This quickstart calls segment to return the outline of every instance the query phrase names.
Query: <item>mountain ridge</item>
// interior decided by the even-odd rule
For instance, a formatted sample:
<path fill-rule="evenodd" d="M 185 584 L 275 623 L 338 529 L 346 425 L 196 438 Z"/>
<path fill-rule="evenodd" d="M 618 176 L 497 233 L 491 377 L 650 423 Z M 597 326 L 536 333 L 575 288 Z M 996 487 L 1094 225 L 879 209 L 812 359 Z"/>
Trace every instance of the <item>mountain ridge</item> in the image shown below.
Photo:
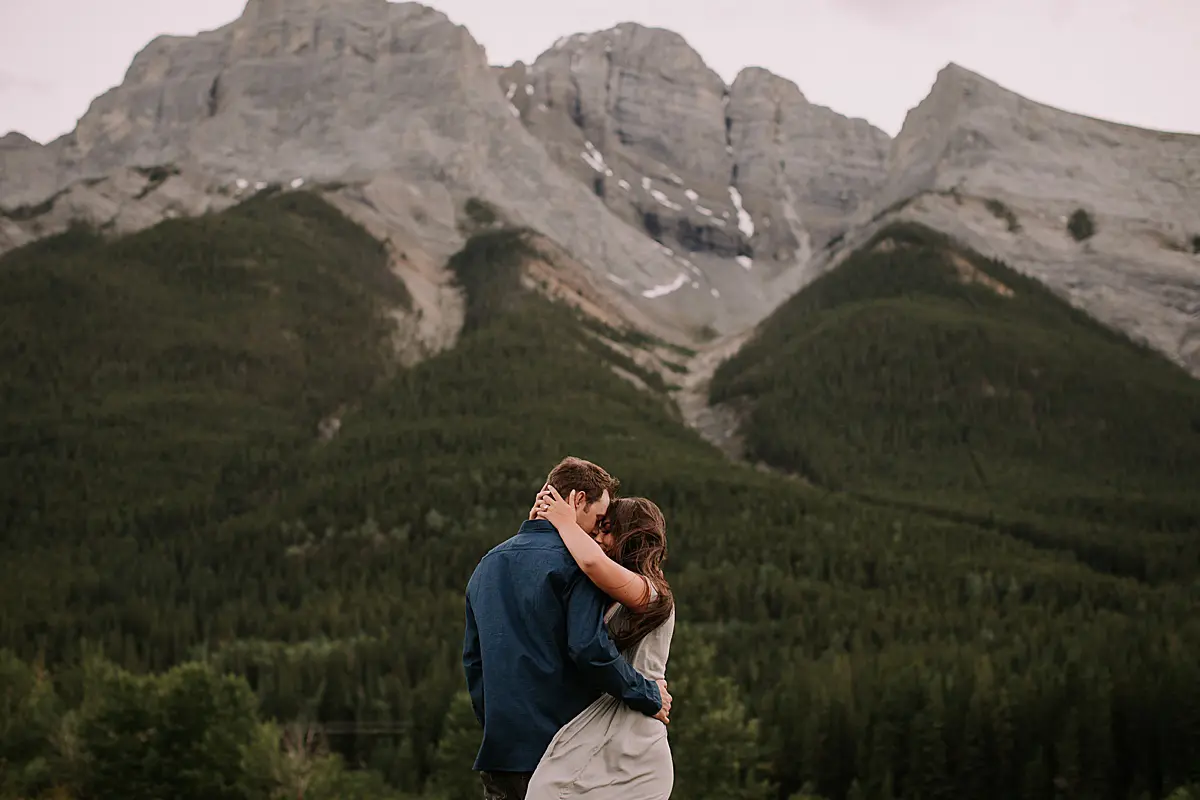
<path fill-rule="evenodd" d="M 1196 375 L 1200 373 L 1200 261 L 1187 243 L 1200 229 L 1200 136 L 1146 130 L 1066 112 L 1031 100 L 954 64 L 942 71 L 929 96 L 910 113 L 891 150 L 887 181 L 856 223 L 896 209 L 901 216 L 932 226 L 1042 282 L 1096 318 L 1147 343 Z M 1093 222 L 1093 234 L 1078 241 L 1068 230 L 1071 215 L 1084 214 Z"/>
<path fill-rule="evenodd" d="M 603 292 L 614 293 L 654 335 L 692 344 L 750 329 L 788 297 L 839 262 L 847 244 L 867 237 L 887 216 L 908 215 L 1036 277 L 1095 317 L 1140 339 L 1200 376 L 1200 288 L 1188 242 L 1200 233 L 1200 137 L 1141 131 L 1036 104 L 953 62 L 940 71 L 928 97 L 910 112 L 898 137 L 809 101 L 795 81 L 749 65 L 728 85 L 678 33 L 626 22 L 602 32 L 564 36 L 530 64 L 493 67 L 469 31 L 428 6 L 379 0 L 252 0 L 237 21 L 193 37 L 159 36 L 135 56 L 123 82 L 94 100 L 74 131 L 44 146 L 13 133 L 0 140 L 0 252 L 65 228 L 76 218 L 119 232 L 140 229 L 162 218 L 218 211 L 268 187 L 317 187 L 407 255 L 442 264 L 463 245 L 464 206 L 477 197 L 571 253 Z M 1066 234 L 1066 218 L 1080 209 L 1093 215 L 1096 235 L 1080 244 Z"/>

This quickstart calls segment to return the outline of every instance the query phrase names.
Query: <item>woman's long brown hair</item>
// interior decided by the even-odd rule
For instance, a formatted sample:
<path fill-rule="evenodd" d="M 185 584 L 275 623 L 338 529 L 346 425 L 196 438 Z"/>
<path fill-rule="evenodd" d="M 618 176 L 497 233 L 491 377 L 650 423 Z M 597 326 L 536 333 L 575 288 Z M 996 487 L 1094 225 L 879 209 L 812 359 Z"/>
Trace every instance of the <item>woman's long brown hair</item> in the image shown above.
<path fill-rule="evenodd" d="M 618 498 L 611 503 L 603 523 L 614 538 L 608 554 L 615 561 L 630 570 L 646 577 L 655 588 L 657 595 L 641 612 L 629 610 L 619 618 L 620 622 L 609 632 L 620 651 L 627 651 L 668 619 L 674 607 L 673 595 L 661 567 L 667 556 L 666 525 L 664 516 L 658 506 L 647 498 Z"/>

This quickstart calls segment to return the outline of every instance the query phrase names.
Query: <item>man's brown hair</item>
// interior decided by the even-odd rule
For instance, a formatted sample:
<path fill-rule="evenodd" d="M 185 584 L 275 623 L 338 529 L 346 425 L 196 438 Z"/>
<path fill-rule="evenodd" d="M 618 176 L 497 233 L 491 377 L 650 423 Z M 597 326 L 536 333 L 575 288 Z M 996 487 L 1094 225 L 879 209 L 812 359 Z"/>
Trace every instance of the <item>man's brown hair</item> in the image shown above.
<path fill-rule="evenodd" d="M 588 504 L 594 503 L 600 500 L 606 489 L 611 498 L 615 498 L 620 481 L 594 463 L 575 457 L 567 457 L 552 469 L 547 478 L 546 483 L 552 486 L 565 498 L 572 491 L 582 492 L 586 497 Z"/>

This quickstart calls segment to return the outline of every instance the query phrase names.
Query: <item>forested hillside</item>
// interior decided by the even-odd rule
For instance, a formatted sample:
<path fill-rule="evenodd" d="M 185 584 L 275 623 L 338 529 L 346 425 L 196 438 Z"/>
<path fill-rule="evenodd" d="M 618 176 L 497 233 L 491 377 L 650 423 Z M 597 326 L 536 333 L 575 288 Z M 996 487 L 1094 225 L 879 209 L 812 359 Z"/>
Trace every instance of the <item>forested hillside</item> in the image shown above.
<path fill-rule="evenodd" d="M 869 499 L 731 463 L 682 424 L 664 397 L 637 389 L 611 369 L 630 367 L 569 310 L 520 291 L 517 266 L 530 242 L 520 230 L 479 235 L 451 262 L 467 295 L 468 327 L 457 347 L 406 371 L 392 365 L 384 310 L 406 303 L 378 245 L 313 195 L 286 194 L 108 242 L 79 230 L 0 259 L 4 533 L 0 553 L 0 797 L 243 798 L 311 798 L 478 797 L 469 762 L 479 733 L 465 700 L 459 660 L 464 584 L 480 555 L 517 528 L 548 468 L 566 453 L 595 459 L 665 508 L 681 625 L 670 670 L 677 798 L 1029 798 L 1158 799 L 1200 777 L 1200 589 L 1185 565 L 1141 580 L 1018 535 L 965 502 L 936 466 Z M 1091 445 L 1074 481 L 1080 496 L 1101 483 L 1102 457 L 1139 493 L 1165 487 L 1149 507 L 1164 523 L 1142 532 L 1138 505 L 1113 505 L 1121 525 L 1096 517 L 1113 540 L 1164 564 L 1193 552 L 1181 524 L 1189 510 L 1183 449 L 1157 457 L 1138 445 Z M 1100 332 L 1105 360 L 1150 363 L 1150 357 Z M 1141 368 L 1186 408 L 1189 387 L 1154 365 Z M 827 467 L 839 488 L 854 488 L 851 450 Z M 1041 469 L 1072 476 L 1068 455 L 1056 454 Z M 1045 489 L 1030 514 L 1059 513 Z M 1058 358 L 1083 359 L 1092 345 L 1080 341 Z M 808 386 L 808 397 L 836 390 L 834 378 Z M 320 421 L 338 415 L 337 435 L 319 436 Z M 1149 412 L 1130 401 L 1125 413 L 1148 426 Z M 813 355 L 763 346 L 780 361 Z M 765 408 L 774 395 L 747 389 Z"/>
<path fill-rule="evenodd" d="M 1200 384 L 1172 364 L 1077 312 L 1036 282 L 953 244 L 940 234 L 918 225 L 889 226 L 844 263 L 785 304 L 738 354 L 720 367 L 713 381 L 712 399 L 745 408 L 744 434 L 750 457 L 798 474 L 823 487 L 973 520 L 1047 547 L 1069 550 L 1097 569 L 1153 582 L 1195 579 L 1200 566 Z"/>
<path fill-rule="evenodd" d="M 5 365 L 0 387 L 5 409 L 0 429 L 5 445 L 0 485 L 0 518 L 10 532 L 51 532 L 75 539 L 94 532 L 150 526 L 190 526 L 205 518 L 224 518 L 258 504 L 256 493 L 296 447 L 309 448 L 321 419 L 380 384 L 391 362 L 387 347 L 391 329 L 380 309 L 407 305 L 405 286 L 388 272 L 383 246 L 314 195 L 300 193 L 253 199 L 225 214 L 165 222 L 142 233 L 109 242 L 81 228 L 7 255 L 0 262 L 0 357 Z"/>

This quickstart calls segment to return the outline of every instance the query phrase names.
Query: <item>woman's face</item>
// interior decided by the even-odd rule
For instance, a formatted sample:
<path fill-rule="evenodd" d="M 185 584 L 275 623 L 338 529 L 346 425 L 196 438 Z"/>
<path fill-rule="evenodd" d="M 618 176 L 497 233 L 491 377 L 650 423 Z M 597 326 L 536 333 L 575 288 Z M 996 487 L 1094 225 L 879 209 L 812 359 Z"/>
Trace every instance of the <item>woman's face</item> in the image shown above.
<path fill-rule="evenodd" d="M 607 515 L 598 520 L 595 530 L 594 539 L 602 548 L 606 553 L 610 553 L 615 540 L 612 531 L 612 521 Z"/>

